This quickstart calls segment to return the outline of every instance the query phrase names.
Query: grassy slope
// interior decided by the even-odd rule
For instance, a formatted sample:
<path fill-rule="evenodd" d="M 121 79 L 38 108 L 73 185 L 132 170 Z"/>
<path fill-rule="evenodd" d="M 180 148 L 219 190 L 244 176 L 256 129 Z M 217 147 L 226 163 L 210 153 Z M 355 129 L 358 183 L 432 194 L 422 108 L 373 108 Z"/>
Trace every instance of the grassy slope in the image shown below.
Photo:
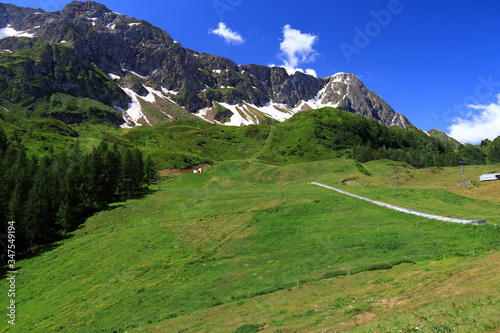
<path fill-rule="evenodd" d="M 174 122 L 152 127 L 148 126 L 138 127 L 134 129 L 126 129 L 89 123 L 69 126 L 59 121 L 52 119 L 30 119 L 20 116 L 9 110 L 10 104 L 6 111 L 0 102 L 0 125 L 11 139 L 16 134 L 32 154 L 41 154 L 52 151 L 57 152 L 66 148 L 76 139 L 80 140 L 83 146 L 88 148 L 97 146 L 102 140 L 131 147 L 138 147 L 153 158 L 159 169 L 176 168 L 185 168 L 204 163 L 210 164 L 230 159 L 239 159 L 252 158 L 259 154 L 269 132 L 269 127 L 264 125 L 255 125 L 244 127 L 231 127 L 214 125 L 198 119 L 184 119 Z"/>
<path fill-rule="evenodd" d="M 242 159 L 254 157 L 261 149 L 269 132 L 269 127 L 262 125 L 256 125 L 244 127 L 236 127 L 218 126 L 199 120 L 186 119 L 153 127 L 141 127 L 124 134 L 124 139 L 143 148 L 146 153 L 150 154 L 162 169 L 173 168 L 184 168 L 203 163 L 212 163 L 232 159 Z"/>
<path fill-rule="evenodd" d="M 364 169 L 373 176 L 361 175 L 355 180 L 349 181 L 347 186 L 343 186 L 332 180 L 325 182 L 329 185 L 337 186 L 346 191 L 373 199 L 416 210 L 444 216 L 471 219 L 487 219 L 490 224 L 500 224 L 500 218 L 497 213 L 498 207 L 497 203 L 500 199 L 496 189 L 500 186 L 500 182 L 478 182 L 479 175 L 495 170 L 499 165 L 468 166 L 466 170 L 469 179 L 475 179 L 474 184 L 468 184 L 468 189 L 463 191 L 463 185 L 457 185 L 456 179 L 460 180 L 461 174 L 461 167 L 418 169 L 398 165 L 399 188 L 395 188 L 394 169 L 395 163 L 390 161 L 374 161 L 363 164 Z M 476 200 L 474 205 L 468 205 L 471 198 Z M 413 198 L 419 198 L 418 202 Z"/>
<path fill-rule="evenodd" d="M 386 161 L 369 162 L 359 166 L 349 159 L 297 164 L 277 167 L 251 162 L 256 159 L 287 162 L 315 156 L 290 155 L 299 152 L 312 152 L 321 158 L 327 157 L 316 143 L 300 141 L 310 128 L 301 125 L 302 134 L 291 137 L 286 123 L 271 130 L 265 126 L 238 128 L 220 127 L 198 121 L 185 120 L 156 127 L 126 131 L 91 125 L 77 127 L 84 146 L 94 146 L 102 139 L 127 145 L 140 145 L 144 150 L 172 163 L 171 167 L 242 157 L 249 160 L 224 162 L 203 175 L 180 175 L 152 196 L 118 205 L 94 217 L 70 239 L 61 243 L 59 247 L 38 257 L 22 262 L 18 281 L 20 309 L 18 330 L 24 332 L 26 327 L 39 332 L 56 329 L 86 332 L 108 330 L 132 324 L 131 328 L 148 318 L 160 316 L 157 320 L 165 320 L 165 314 L 181 309 L 196 313 L 206 307 L 222 303 L 229 307 L 239 304 L 245 295 L 273 291 L 270 287 L 289 288 L 300 278 L 300 284 L 323 278 L 323 274 L 346 269 L 366 269 L 366 265 L 402 257 L 439 253 L 449 256 L 466 255 L 472 249 L 485 251 L 498 241 L 498 235 L 492 227 L 479 228 L 427 221 L 386 210 L 309 185 L 310 180 L 334 185 L 349 179 L 346 190 L 379 200 L 432 213 L 468 218 L 487 218 L 490 223 L 498 223 L 498 206 L 489 200 L 497 183 L 477 184 L 466 193 L 469 198 L 440 189 L 418 189 L 413 187 L 451 186 L 454 191 L 461 191 L 455 184 L 461 177 L 459 168 L 441 168 L 417 170 L 398 164 L 401 189 L 392 189 L 395 163 Z M 5 111 L 3 115 L 8 132 L 21 131 L 23 140 L 35 151 L 65 145 L 74 139 L 66 136 L 71 127 L 50 120 L 27 122 L 21 119 L 7 119 L 13 115 Z M 292 312 L 274 327 L 267 318 L 270 331 L 288 327 L 307 327 L 305 316 Z M 468 179 L 496 171 L 497 165 L 466 167 Z M 363 313 L 372 316 L 370 307 L 365 311 L 346 312 L 343 318 L 350 320 Z M 419 262 L 424 273 L 434 274 L 434 265 Z M 239 322 L 247 321 L 247 314 L 241 313 Z M 189 317 L 183 316 L 181 322 L 189 326 Z M 210 330 L 208 323 L 197 331 Z M 477 300 L 468 297 L 469 305 Z M 53 141 L 41 140 L 40 135 Z M 227 330 L 235 330 L 236 323 Z M 476 195 L 486 200 L 475 200 Z M 484 283 L 485 275 L 478 279 Z"/>
<path fill-rule="evenodd" d="M 315 331 L 320 318 L 314 309 L 323 311 L 326 328 L 352 321 L 362 315 L 382 317 L 384 305 L 378 313 L 374 302 L 389 302 L 399 296 L 408 299 L 418 296 L 408 285 L 414 284 L 417 276 L 423 277 L 421 288 L 442 285 L 445 278 L 460 273 L 456 265 L 476 271 L 476 266 L 463 266 L 470 250 L 486 251 L 499 241 L 497 230 L 490 225 L 482 228 L 425 220 L 386 209 L 307 184 L 313 180 L 332 184 L 344 179 L 364 176 L 352 160 L 335 160 L 276 167 L 245 161 L 225 162 L 212 168 L 209 173 L 178 175 L 173 182 L 163 184 L 162 190 L 142 199 L 119 204 L 90 218 L 83 228 L 53 250 L 19 263 L 18 288 L 18 325 L 2 330 L 24 332 L 28 326 L 33 333 L 54 330 L 91 332 L 112 330 L 125 326 L 129 330 L 147 319 L 159 316 L 156 321 L 165 320 L 167 314 L 183 309 L 181 318 L 165 322 L 158 331 L 170 331 L 170 327 L 193 327 L 187 331 L 234 331 L 241 323 L 267 323 L 270 332 L 291 328 L 300 331 Z M 417 261 L 417 265 L 403 265 L 386 272 L 361 273 L 327 282 L 305 283 L 324 279 L 324 274 L 339 270 L 357 272 L 374 263 L 390 261 L 405 256 Z M 448 192 L 430 191 L 424 196 L 420 191 L 404 192 L 409 201 L 423 200 L 433 209 L 432 203 L 448 199 Z M 465 205 L 477 211 L 485 208 L 482 201 L 456 196 L 459 200 L 444 209 L 450 214 Z M 293 287 L 298 279 L 304 286 L 290 292 L 281 292 L 245 301 L 246 297 L 274 289 L 265 289 L 279 284 L 281 289 Z M 476 317 L 477 311 L 471 302 L 484 302 L 491 293 L 487 290 L 475 297 L 465 298 L 466 315 Z M 230 309 L 233 320 L 222 330 L 209 326 L 219 321 L 220 309 Z M 257 320 L 247 308 L 261 299 L 268 300 L 258 313 L 266 312 Z M 316 307 L 310 294 L 299 294 L 306 290 L 324 293 L 325 301 Z M 437 264 L 424 262 L 429 254 L 447 255 L 448 259 Z M 371 292 L 362 288 L 350 289 L 359 283 L 369 286 L 384 285 L 385 289 Z M 486 311 L 478 325 L 485 327 L 496 318 Z M 382 161 L 365 166 L 366 171 L 387 168 Z M 410 322 L 407 311 L 395 319 L 405 324 Z M 361 310 L 348 309 L 354 299 L 361 304 Z M 391 197 L 385 190 L 377 194 L 382 201 Z M 447 303 L 435 303 L 440 310 L 448 311 Z M 336 299 L 326 297 L 331 288 L 335 289 Z M 486 275 L 478 277 L 478 282 L 485 288 Z M 492 205 L 489 213 L 498 215 L 498 206 Z M 208 317 L 215 319 L 199 323 L 197 318 Z M 492 265 L 499 258 L 493 254 L 490 258 Z M 334 287 L 341 282 L 347 284 L 342 289 Z M 427 315 L 426 308 L 421 306 L 421 315 Z M 311 304 L 307 310 L 300 303 Z M 221 307 L 204 308 L 226 303 Z M 3 279 L 1 288 L 7 288 Z M 429 299 L 418 304 L 424 306 Z M 474 293 L 466 288 L 465 293 Z"/>
<path fill-rule="evenodd" d="M 262 328 L 262 332 L 315 332 L 355 332 L 359 333 L 376 332 L 442 332 L 475 333 L 498 332 L 500 325 L 496 310 L 500 304 L 499 293 L 500 254 L 496 251 L 473 259 L 456 258 L 439 261 L 425 261 L 414 264 L 405 264 L 395 267 L 390 270 L 365 272 L 346 277 L 332 278 L 250 299 L 193 312 L 188 315 L 151 325 L 146 324 L 128 332 L 205 332 L 230 333 L 245 325 L 255 325 Z"/>
<path fill-rule="evenodd" d="M 70 146 L 77 134 L 71 127 L 63 123 L 53 119 L 43 119 L 29 120 L 10 111 L 6 108 L 0 106 L 0 127 L 4 130 L 8 137 L 17 136 L 24 146 L 27 147 L 29 153 L 40 155 L 49 153 L 53 150 L 61 149 Z"/>

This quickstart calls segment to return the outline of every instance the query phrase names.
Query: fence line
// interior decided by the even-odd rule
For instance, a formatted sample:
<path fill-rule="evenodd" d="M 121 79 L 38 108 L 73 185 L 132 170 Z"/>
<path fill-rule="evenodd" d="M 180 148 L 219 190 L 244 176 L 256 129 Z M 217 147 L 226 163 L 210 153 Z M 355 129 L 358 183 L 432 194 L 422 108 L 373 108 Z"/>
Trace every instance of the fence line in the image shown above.
<path fill-rule="evenodd" d="M 193 223 L 180 223 L 170 224 L 162 222 L 157 222 L 163 228 L 176 226 L 209 227 L 207 228 L 216 227 L 243 227 L 247 228 L 280 229 L 302 229 L 303 231 L 308 230 L 338 229 L 344 230 L 353 229 L 365 229 L 372 228 L 378 230 L 383 227 L 396 227 L 400 228 L 401 225 L 394 224 L 360 225 L 348 225 L 326 226 L 287 226 L 265 225 L 247 225 L 243 224 L 239 225 L 227 224 L 215 224 Z M 492 226 L 496 226 L 496 224 L 490 224 L 488 224 Z M 490 218 L 494 218 L 493 216 Z"/>
<path fill-rule="evenodd" d="M 486 220 L 470 220 L 454 218 L 447 217 L 430 214 L 412 210 L 405 208 L 381 202 L 347 192 L 327 185 L 315 182 L 309 183 L 311 184 L 319 186 L 353 197 L 373 203 L 377 205 L 389 208 L 397 211 L 422 217 L 432 219 L 448 222 L 458 223 L 465 224 L 476 224 L 481 226 L 486 224 Z"/>
<path fill-rule="evenodd" d="M 180 223 L 170 224 L 162 222 L 158 223 L 163 227 L 180 226 L 188 226 L 211 227 L 241 227 L 252 228 L 285 229 L 304 229 L 302 230 L 311 229 L 341 229 L 368 228 L 377 228 L 377 230 L 381 227 L 401 227 L 396 224 L 389 224 L 367 225 L 348 225 L 326 226 L 288 226 L 266 225 L 259 225 L 251 224 L 247 225 L 243 224 L 216 224 L 194 223 Z"/>
<path fill-rule="evenodd" d="M 459 256 L 461 254 L 471 255 L 473 259 L 482 253 L 490 250 L 468 250 L 470 251 L 454 252 L 453 254 L 439 253 L 430 254 L 410 255 L 393 259 L 389 261 L 370 263 L 349 268 L 345 268 L 326 273 L 319 275 L 302 278 L 263 288 L 256 290 L 243 292 L 219 298 L 215 298 L 208 301 L 203 302 L 204 307 L 198 307 L 186 308 L 147 318 L 131 323 L 125 325 L 111 331 L 112 332 L 120 332 L 126 328 L 141 326 L 143 323 L 152 324 L 154 319 L 164 318 L 163 320 L 177 317 L 186 312 L 196 311 L 219 305 L 225 304 L 244 299 L 250 299 L 255 297 L 272 293 L 277 291 L 291 289 L 306 284 L 341 276 L 347 276 L 363 272 L 375 270 L 381 270 L 390 269 L 395 266 L 404 263 L 416 263 L 408 259 L 413 258 L 438 257 L 444 260 Z M 500 243 L 494 243 L 489 248 L 497 247 Z M 287 284 L 290 287 L 286 288 Z"/>

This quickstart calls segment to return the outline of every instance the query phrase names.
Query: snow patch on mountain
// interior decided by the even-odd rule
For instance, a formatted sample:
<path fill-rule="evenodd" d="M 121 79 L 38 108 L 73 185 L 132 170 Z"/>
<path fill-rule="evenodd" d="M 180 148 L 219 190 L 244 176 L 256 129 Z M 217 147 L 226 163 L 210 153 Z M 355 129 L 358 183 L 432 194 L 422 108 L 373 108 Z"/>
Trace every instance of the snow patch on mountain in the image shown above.
<path fill-rule="evenodd" d="M 133 71 L 129 70 L 127 70 L 127 71 L 136 76 L 142 79 L 146 79 L 144 80 L 148 79 L 148 76 L 144 76 L 137 73 Z M 152 74 L 157 71 L 158 70 L 156 70 L 152 72 Z"/>
<path fill-rule="evenodd" d="M 292 117 L 295 112 L 292 111 L 287 105 L 279 103 L 272 102 L 268 102 L 265 106 L 261 107 L 256 107 L 257 109 L 266 115 L 281 122 L 286 120 Z"/>
<path fill-rule="evenodd" d="M 122 125 L 123 128 L 128 128 L 136 126 L 140 126 L 144 124 L 152 125 L 150 121 L 144 112 L 143 112 L 140 100 L 153 104 L 157 103 L 157 98 L 165 99 L 175 103 L 170 97 L 163 93 L 175 93 L 162 88 L 163 92 L 154 89 L 154 88 L 142 85 L 148 91 L 148 95 L 144 96 L 139 95 L 129 88 L 122 88 L 123 91 L 132 99 L 132 103 L 129 103 L 127 111 L 122 109 L 122 108 L 115 106 L 115 109 L 119 110 L 124 116 L 126 124 Z M 175 120 L 172 116 L 162 110 L 158 108 L 158 111 L 162 112 L 168 119 Z"/>
<path fill-rule="evenodd" d="M 34 36 L 34 34 L 26 31 L 18 31 L 12 28 L 11 25 L 7 25 L 7 27 L 0 29 L 0 39 L 6 38 L 9 37 L 26 37 L 33 38 Z"/>
<path fill-rule="evenodd" d="M 213 123 L 218 123 L 215 121 L 213 121 L 209 119 L 209 114 L 212 110 L 212 107 L 207 107 L 209 108 L 205 108 L 198 110 L 198 112 L 194 114 L 196 116 L 206 121 Z"/>
<path fill-rule="evenodd" d="M 132 89 L 128 88 L 122 88 L 125 93 L 133 100 L 128 106 L 128 110 L 124 110 L 116 106 L 114 107 L 122 113 L 126 113 L 134 123 L 138 126 L 142 125 L 143 122 L 146 122 L 149 126 L 151 124 L 143 112 L 139 99 L 139 98 L 144 99 L 143 97 L 135 93 Z M 128 125 L 122 125 L 122 127 L 128 127 Z"/>
<path fill-rule="evenodd" d="M 258 106 L 244 101 L 237 104 L 231 104 L 223 102 L 218 102 L 218 104 L 229 111 L 225 115 L 224 119 L 217 117 L 217 111 L 214 106 L 201 109 L 194 113 L 197 117 L 210 122 L 230 126 L 242 126 L 263 123 L 267 117 L 282 122 L 290 118 L 295 114 L 299 112 L 326 107 L 338 108 L 342 104 L 346 102 L 346 90 L 348 93 L 351 84 L 357 84 L 355 79 L 351 78 L 351 74 L 339 73 L 332 76 L 316 94 L 314 97 L 308 100 L 301 100 L 292 107 L 286 104 L 271 101 L 264 105 Z M 178 94 L 178 91 L 172 91 L 163 87 L 158 91 L 150 87 L 143 86 L 148 92 L 148 96 L 139 96 L 130 89 L 123 89 L 133 100 L 128 110 L 124 111 L 136 124 L 152 125 L 142 110 L 139 101 L 142 100 L 152 104 L 156 104 L 156 98 L 162 98 L 177 103 L 172 97 Z M 389 126 L 396 126 L 404 121 L 404 117 L 396 112 L 389 118 L 387 122 Z M 129 70 L 129 72 L 143 79 L 148 77 Z M 167 118 L 175 119 L 164 111 L 160 110 Z M 109 73 L 110 78 L 116 78 L 113 74 Z M 231 88 L 227 86 L 220 86 L 223 88 Z"/>
<path fill-rule="evenodd" d="M 118 80 L 122 78 L 118 75 L 112 73 L 108 73 L 108 77 L 113 80 Z"/>
<path fill-rule="evenodd" d="M 161 88 L 164 93 L 168 95 L 169 94 L 174 96 L 178 94 L 179 92 L 177 91 L 169 90 L 163 87 Z"/>
<path fill-rule="evenodd" d="M 241 126 L 253 124 L 259 120 L 254 117 L 253 118 L 250 112 L 246 111 L 244 106 L 238 105 L 232 105 L 225 103 L 218 103 L 229 110 L 233 113 L 229 121 L 222 124 L 229 126 Z"/>

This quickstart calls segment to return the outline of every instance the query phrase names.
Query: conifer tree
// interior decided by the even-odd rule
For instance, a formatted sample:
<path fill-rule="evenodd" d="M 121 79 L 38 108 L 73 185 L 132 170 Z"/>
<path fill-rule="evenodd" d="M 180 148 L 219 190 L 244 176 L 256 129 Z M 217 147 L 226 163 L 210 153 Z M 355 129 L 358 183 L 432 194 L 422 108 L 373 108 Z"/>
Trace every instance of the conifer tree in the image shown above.
<path fill-rule="evenodd" d="M 44 244 L 56 240 L 56 230 L 55 226 L 56 214 L 56 208 L 57 204 L 54 199 L 56 191 L 55 177 L 52 166 L 52 159 L 45 157 L 41 159 L 33 178 L 33 185 L 30 190 L 27 197 L 26 207 L 29 207 L 26 212 L 25 222 L 26 230 L 25 230 L 30 246 L 38 244 Z"/>
<path fill-rule="evenodd" d="M 8 142 L 7 137 L 2 127 L 0 127 L 0 153 L 4 152 L 7 148 L 8 146 Z"/>
<path fill-rule="evenodd" d="M 94 180 L 97 193 L 97 200 L 106 204 L 112 201 L 117 190 L 117 185 L 119 181 L 120 157 L 116 154 L 116 150 L 110 150 L 107 143 L 103 141 L 99 145 L 92 153 L 93 166 L 94 170 Z"/>
<path fill-rule="evenodd" d="M 133 182 L 134 190 L 138 191 L 146 185 L 146 179 L 144 171 L 144 163 L 142 155 L 142 152 L 138 149 L 134 149 L 133 151 L 132 149 L 133 165 L 133 173 L 135 176 L 135 181 Z"/>
<path fill-rule="evenodd" d="M 149 188 L 149 185 L 154 183 L 156 179 L 156 171 L 153 160 L 152 159 L 150 155 L 148 155 L 145 160 L 144 163 L 144 171 L 146 187 Z"/>
<path fill-rule="evenodd" d="M 30 164 L 24 151 L 18 149 L 16 152 L 15 162 L 8 171 L 6 175 L 6 181 L 10 183 L 8 186 L 12 193 L 9 202 L 7 212 L 7 218 L 14 221 L 23 220 L 25 211 L 24 207 L 27 198 L 27 194 L 31 188 L 32 184 Z M 31 160 L 31 164 L 37 161 Z"/>
<path fill-rule="evenodd" d="M 68 154 L 62 155 L 59 160 L 59 163 L 64 163 L 66 167 L 61 174 L 61 179 L 59 183 L 59 188 L 60 198 L 58 202 L 57 215 L 57 223 L 60 227 L 63 233 L 73 230 L 82 222 L 85 216 L 83 184 L 82 170 L 81 165 L 83 158 L 79 140 L 74 145 L 72 151 Z"/>
<path fill-rule="evenodd" d="M 11 166 L 10 167 L 11 159 L 10 161 L 6 158 L 7 154 L 7 140 L 4 133 L 0 127 L 0 216 L 1 226 L 0 233 L 3 233 L 5 229 L 3 224 L 7 217 L 7 211 L 8 203 L 10 199 L 10 194 L 12 189 L 10 188 L 6 177 L 7 173 Z M 5 140 L 5 144 L 2 144 L 3 137 Z"/>

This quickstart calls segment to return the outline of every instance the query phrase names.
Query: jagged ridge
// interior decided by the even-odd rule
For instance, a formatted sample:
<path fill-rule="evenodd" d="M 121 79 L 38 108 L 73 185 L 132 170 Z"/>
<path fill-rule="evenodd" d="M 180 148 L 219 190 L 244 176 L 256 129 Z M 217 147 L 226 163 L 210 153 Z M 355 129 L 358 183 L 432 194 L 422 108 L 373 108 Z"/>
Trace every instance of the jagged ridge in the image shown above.
<path fill-rule="evenodd" d="M 317 78 L 298 72 L 289 76 L 284 68 L 255 65 L 239 65 L 226 58 L 186 49 L 172 39 L 169 34 L 145 21 L 116 13 L 99 3 L 88 1 L 82 2 L 76 1 L 69 4 L 61 11 L 50 12 L 0 3 L 0 38 L 0 49 L 4 50 L 0 57 L 16 56 L 19 51 L 58 44 L 57 49 L 64 50 L 65 59 L 49 58 L 27 60 L 29 70 L 23 74 L 30 78 L 47 75 L 54 79 L 40 85 L 39 89 L 21 89 L 21 93 L 32 95 L 32 100 L 21 103 L 35 111 L 38 99 L 48 99 L 53 93 L 63 93 L 78 97 L 88 97 L 121 111 L 125 120 L 118 121 L 133 126 L 140 124 L 157 124 L 188 115 L 187 111 L 209 121 L 234 125 L 241 125 L 286 120 L 299 111 L 331 106 L 373 119 L 387 126 L 407 127 L 412 124 L 401 114 L 397 113 L 375 93 L 367 89 L 359 79 L 352 74 L 340 73 L 327 78 Z M 0 73 L 0 87 L 11 87 L 14 69 L 8 68 Z M 75 75 L 57 75 L 55 67 L 68 68 L 68 64 L 78 64 L 75 68 L 67 70 Z M 0 96 L 14 103 L 20 102 L 17 90 Z M 84 77 L 80 73 L 93 73 Z"/>

